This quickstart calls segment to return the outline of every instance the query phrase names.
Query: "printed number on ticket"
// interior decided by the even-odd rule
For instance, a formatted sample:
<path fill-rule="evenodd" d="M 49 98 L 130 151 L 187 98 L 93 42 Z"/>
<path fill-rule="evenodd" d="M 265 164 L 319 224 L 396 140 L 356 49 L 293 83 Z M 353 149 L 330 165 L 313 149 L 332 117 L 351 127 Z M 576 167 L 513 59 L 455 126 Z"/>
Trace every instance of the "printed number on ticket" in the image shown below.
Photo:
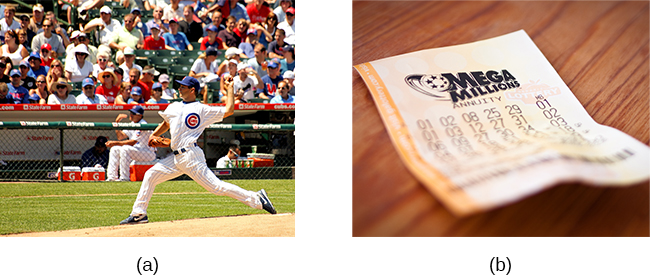
<path fill-rule="evenodd" d="M 630 185 L 649 178 L 650 149 L 646 145 L 618 130 L 595 123 L 526 33 L 521 30 L 504 36 L 467 44 L 421 51 L 362 64 L 354 66 L 369 88 L 395 147 L 411 172 L 455 214 L 463 215 L 500 206 L 536 192 L 562 181 L 579 181 L 595 185 Z"/>

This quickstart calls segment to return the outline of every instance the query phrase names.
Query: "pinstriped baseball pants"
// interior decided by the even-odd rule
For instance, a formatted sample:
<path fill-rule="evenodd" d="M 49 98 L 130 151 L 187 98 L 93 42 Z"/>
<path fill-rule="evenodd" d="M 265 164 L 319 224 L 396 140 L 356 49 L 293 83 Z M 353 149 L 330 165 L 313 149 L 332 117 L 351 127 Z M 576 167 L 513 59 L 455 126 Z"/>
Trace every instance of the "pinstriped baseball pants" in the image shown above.
<path fill-rule="evenodd" d="M 236 199 L 249 206 L 256 209 L 262 209 L 262 205 L 259 196 L 256 192 L 243 189 L 233 184 L 222 181 L 207 167 L 205 157 L 203 151 L 198 147 L 190 147 L 188 151 L 175 156 L 171 155 L 157 163 L 146 172 L 136 200 L 134 203 L 131 215 L 145 214 L 156 185 L 184 174 L 189 176 L 200 185 L 210 192 L 216 195 L 223 195 Z"/>

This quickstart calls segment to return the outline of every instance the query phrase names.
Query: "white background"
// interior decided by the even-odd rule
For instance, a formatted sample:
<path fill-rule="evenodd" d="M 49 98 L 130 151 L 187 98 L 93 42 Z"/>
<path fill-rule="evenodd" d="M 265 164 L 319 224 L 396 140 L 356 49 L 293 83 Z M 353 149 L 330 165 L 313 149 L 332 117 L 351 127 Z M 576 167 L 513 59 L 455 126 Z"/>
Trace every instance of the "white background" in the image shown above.
<path fill-rule="evenodd" d="M 296 238 L 0 238 L 0 275 L 138 275 L 136 265 L 139 257 L 151 260 L 156 257 L 160 266 L 157 275 L 451 275 L 492 275 L 489 265 L 492 257 L 509 257 L 512 263 L 511 275 L 650 275 L 650 239 L 646 238 L 352 238 L 352 186 L 351 163 L 352 141 L 351 78 L 354 73 L 352 66 L 352 1 L 305 1 L 299 1 L 297 11 L 299 35 L 297 53 L 299 66 L 296 83 L 299 91 L 297 113 Z M 329 152 L 330 156 L 319 155 L 317 164 L 307 158 L 315 152 Z"/>

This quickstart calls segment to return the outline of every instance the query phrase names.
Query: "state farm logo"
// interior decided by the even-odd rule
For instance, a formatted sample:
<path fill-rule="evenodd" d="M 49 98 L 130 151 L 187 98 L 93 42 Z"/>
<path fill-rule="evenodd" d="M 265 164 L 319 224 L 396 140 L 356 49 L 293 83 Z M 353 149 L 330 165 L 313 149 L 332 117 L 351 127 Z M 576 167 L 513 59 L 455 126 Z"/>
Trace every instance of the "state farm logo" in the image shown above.
<path fill-rule="evenodd" d="M 559 87 L 552 87 L 544 83 L 540 83 L 540 80 L 534 81 L 530 79 L 530 82 L 522 85 L 513 91 L 508 91 L 504 93 L 505 97 L 510 100 L 519 100 L 526 104 L 536 104 L 537 101 L 536 96 L 543 95 L 547 99 L 550 97 L 555 96 L 561 94 L 561 91 Z"/>
<path fill-rule="evenodd" d="M 26 138 L 27 141 L 53 141 L 54 139 L 54 137 L 52 136 L 41 136 L 27 135 Z"/>

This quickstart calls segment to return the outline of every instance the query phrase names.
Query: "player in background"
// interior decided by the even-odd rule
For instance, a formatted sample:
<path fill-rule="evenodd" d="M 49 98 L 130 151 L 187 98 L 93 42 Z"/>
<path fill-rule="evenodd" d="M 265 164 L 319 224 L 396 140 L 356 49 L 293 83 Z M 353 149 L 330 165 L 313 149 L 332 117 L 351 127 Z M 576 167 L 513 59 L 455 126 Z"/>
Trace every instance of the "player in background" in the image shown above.
<path fill-rule="evenodd" d="M 217 169 L 218 168 L 227 168 L 227 166 L 226 161 L 235 160 L 238 158 L 241 153 L 240 149 L 238 145 L 231 145 L 227 154 L 219 159 L 216 164 Z"/>
<path fill-rule="evenodd" d="M 231 76 L 226 81 L 228 99 L 225 106 L 208 106 L 197 101 L 200 86 L 199 81 L 192 77 L 185 77 L 182 81 L 176 81 L 180 84 L 179 93 L 183 101 L 170 104 L 165 111 L 159 113 L 164 120 L 154 131 L 149 141 L 150 145 L 162 146 L 160 135 L 169 130 L 171 135 L 169 145 L 173 151 L 173 155 L 168 156 L 156 164 L 146 172 L 139 192 L 130 216 L 119 224 L 148 223 L 147 208 L 156 185 L 179 176 L 186 174 L 207 190 L 216 195 L 224 195 L 236 199 L 253 208 L 263 209 L 272 214 L 277 213 L 264 189 L 257 192 L 245 190 L 237 186 L 220 180 L 207 166 L 204 153 L 196 142 L 203 130 L 211 124 L 219 122 L 234 113 L 234 96 Z"/>
<path fill-rule="evenodd" d="M 154 148 L 148 146 L 148 140 L 153 131 L 145 131 L 134 129 L 128 130 L 116 130 L 116 133 L 118 141 L 110 141 L 106 142 L 106 146 L 111 148 L 107 174 L 107 181 L 130 181 L 130 164 L 132 160 L 139 161 L 153 161 L 156 156 Z M 143 119 L 144 109 L 140 106 L 136 106 L 129 110 L 130 114 L 129 119 L 134 123 L 146 124 L 147 122 Z M 127 114 L 119 114 L 115 121 L 117 123 L 126 118 Z"/>

